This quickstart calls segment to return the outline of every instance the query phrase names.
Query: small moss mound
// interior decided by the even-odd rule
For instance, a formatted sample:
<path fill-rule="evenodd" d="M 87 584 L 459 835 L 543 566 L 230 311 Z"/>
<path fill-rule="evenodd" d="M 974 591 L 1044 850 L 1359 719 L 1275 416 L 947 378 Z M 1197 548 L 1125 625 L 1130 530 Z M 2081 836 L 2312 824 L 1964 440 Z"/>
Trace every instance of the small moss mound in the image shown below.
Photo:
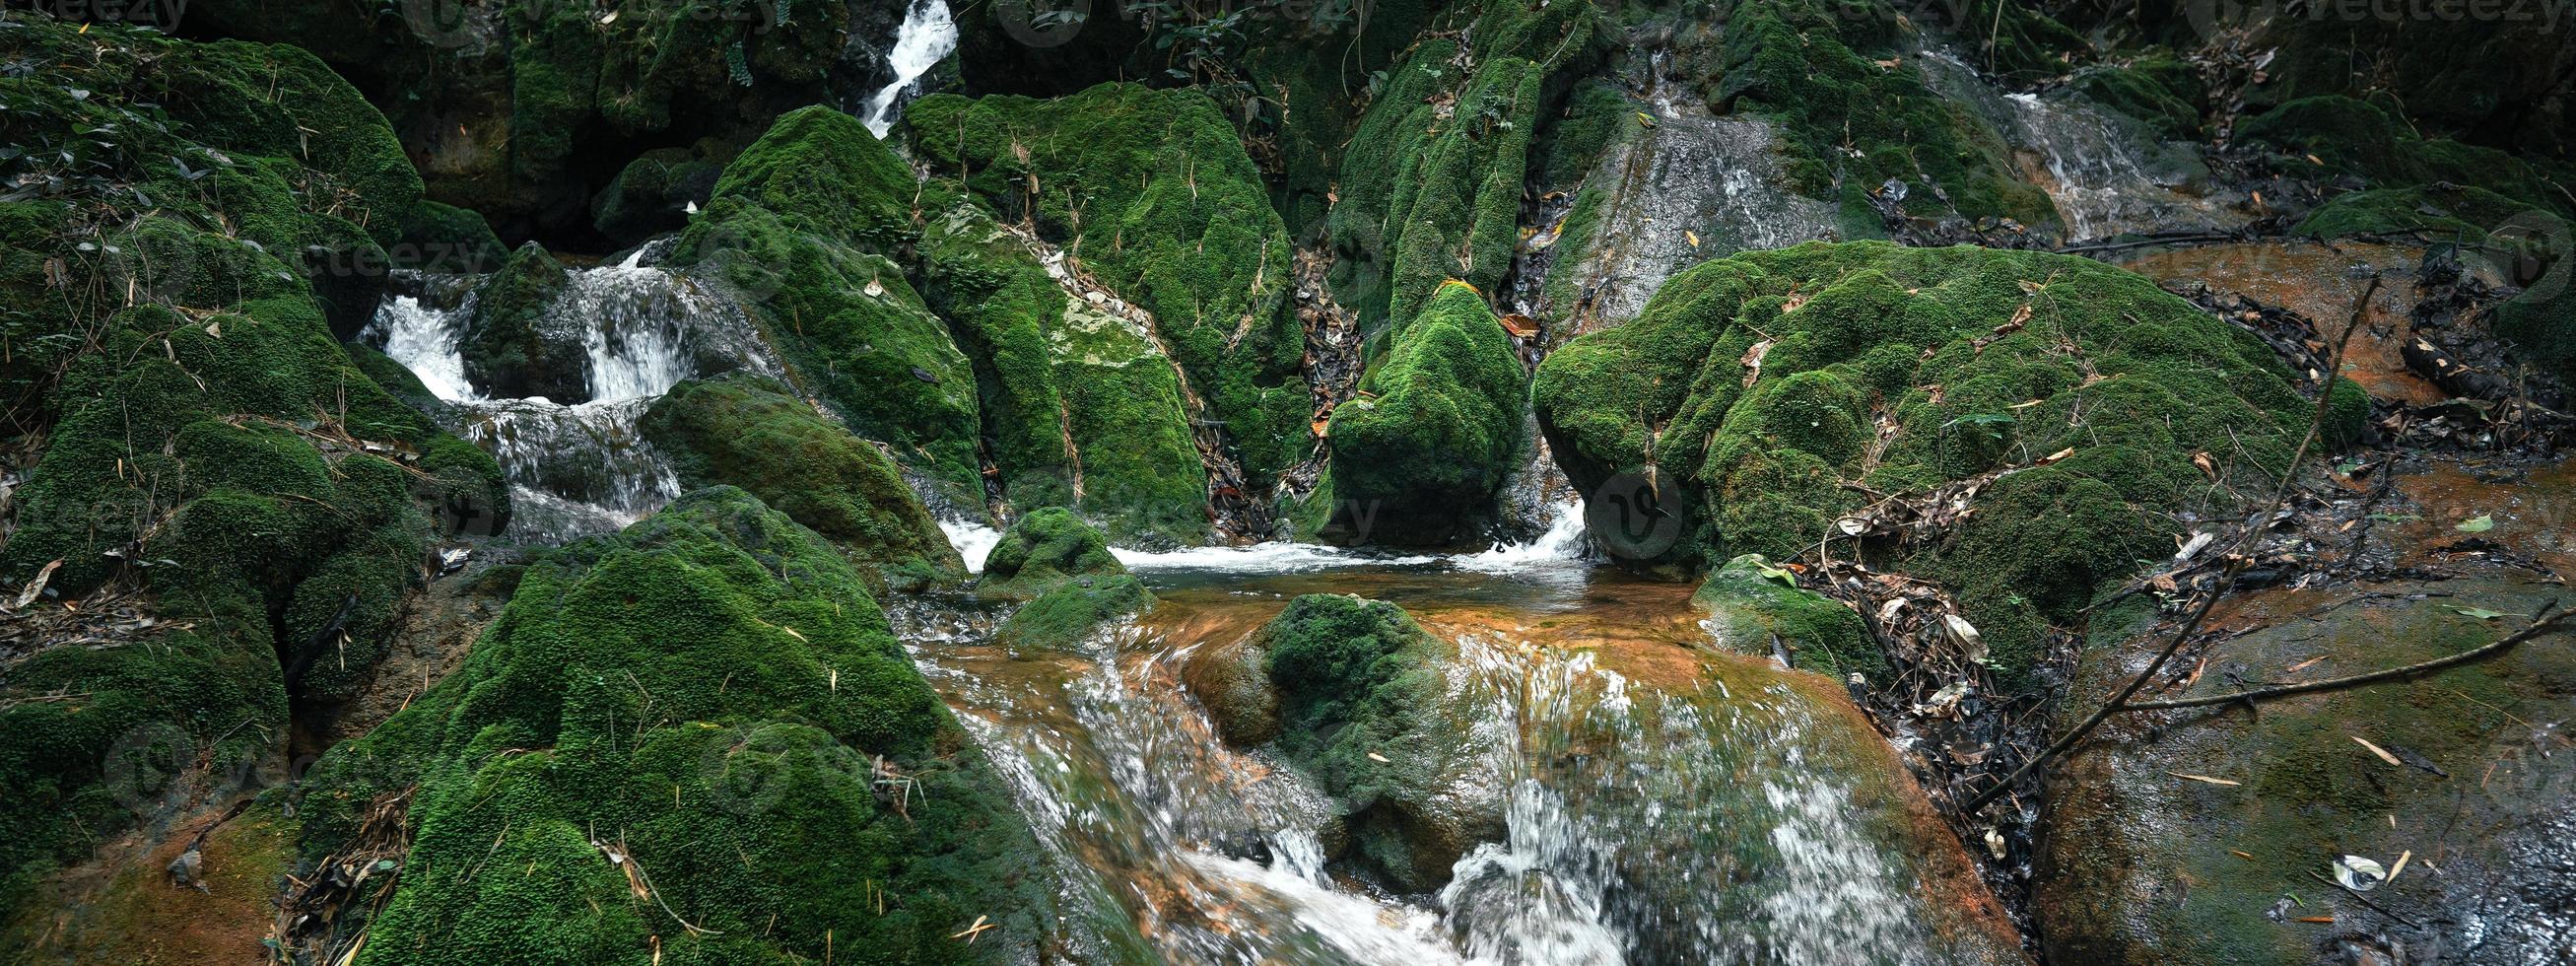
<path fill-rule="evenodd" d="M 1047 507 L 1029 513 L 1013 524 L 987 556 L 976 592 L 989 598 L 1029 600 L 1074 580 L 1120 576 L 1126 572 L 1100 533 L 1071 511 L 1060 507 Z"/>
<path fill-rule="evenodd" d="M 1839 679 L 1856 674 L 1874 681 L 1886 681 L 1890 665 L 1876 649 L 1860 616 L 1839 602 L 1794 587 L 1794 576 L 1774 567 L 1758 554 L 1745 554 L 1712 572 L 1692 597 L 1692 603 L 1710 614 L 1711 632 L 1721 647 L 1758 657 L 1786 653 L 1793 667 L 1828 674 Z"/>
<path fill-rule="evenodd" d="M 529 565 L 509 606 L 455 672 L 375 731 L 326 755 L 302 795 L 307 855 L 327 853 L 376 794 L 409 788 L 413 839 L 391 900 L 369 924 L 363 962 L 458 963 L 665 956 L 695 962 L 821 959 L 829 949 L 901 962 L 989 962 L 1028 957 L 1054 917 L 1054 883 L 1005 787 L 898 645 L 860 575 L 837 548 L 743 491 L 722 486 L 695 492 L 619 534 L 574 543 Z M 971 946 L 957 935 L 982 917 L 993 926 Z"/>
<path fill-rule="evenodd" d="M 1749 253 L 1699 265 L 1668 283 L 1632 325 L 1575 340 L 1540 366 L 1533 391 L 1541 427 L 1559 464 L 1587 491 L 1614 479 L 1640 479 L 1671 540 L 1631 549 L 1638 564 L 1691 567 L 1754 552 L 1785 560 L 1838 533 L 1834 522 L 1883 494 L 1925 491 L 1949 481 L 1987 477 L 1951 539 L 1907 548 L 1864 547 L 1882 564 L 1950 584 L 2009 675 L 2036 656 L 2044 618 L 2069 616 L 2096 588 L 2168 548 L 2174 510 L 2266 483 L 2283 470 L 2311 411 L 2267 348 L 2136 275 L 2088 261 L 2038 253 L 1857 243 Z"/>
<path fill-rule="evenodd" d="M 1318 496 L 1319 512 L 1330 516 L 1320 534 L 1336 540 L 1393 544 L 1445 544 L 1477 536 L 1523 442 L 1523 370 L 1507 334 L 1477 291 L 1462 282 L 1444 286 L 1413 323 L 1397 334 L 1388 357 L 1362 380 L 1362 396 L 1336 408 L 1327 430 L 1333 458 Z"/>
<path fill-rule="evenodd" d="M 1260 631 L 1258 644 L 1266 654 L 1268 678 L 1276 693 L 1277 749 L 1288 760 L 1309 772 L 1342 807 L 1355 861 L 1401 889 L 1425 893 L 1445 882 L 1456 859 L 1476 842 L 1499 834 L 1499 815 L 1463 819 L 1442 792 L 1455 747 L 1444 729 L 1442 663 L 1455 655 L 1454 647 L 1423 630 L 1402 608 L 1389 603 L 1339 595 L 1303 595 Z"/>
<path fill-rule="evenodd" d="M 1156 599 L 1135 576 L 1120 573 L 1102 576 L 1088 575 L 1073 578 L 1052 588 L 1020 607 L 995 632 L 995 642 L 1013 650 L 1071 651 L 1079 648 L 1099 625 L 1151 609 Z"/>
<path fill-rule="evenodd" d="M 717 379 L 680 383 L 651 405 L 639 427 L 647 440 L 667 455 L 685 487 L 739 486 L 878 569 L 884 582 L 900 587 L 918 587 L 933 581 L 963 579 L 963 563 L 934 520 L 902 478 L 894 463 L 874 446 L 818 414 L 813 406 L 770 378 L 740 373 Z"/>

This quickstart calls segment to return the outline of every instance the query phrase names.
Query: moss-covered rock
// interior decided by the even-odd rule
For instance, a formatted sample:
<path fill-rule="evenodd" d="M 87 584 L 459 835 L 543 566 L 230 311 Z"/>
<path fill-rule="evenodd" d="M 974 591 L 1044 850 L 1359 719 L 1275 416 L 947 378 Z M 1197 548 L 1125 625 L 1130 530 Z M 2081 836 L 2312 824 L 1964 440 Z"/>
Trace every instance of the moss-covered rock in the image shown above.
<path fill-rule="evenodd" d="M 1709 614 L 1706 624 L 1719 647 L 1758 657 L 1786 655 L 1791 666 L 1843 679 L 1856 674 L 1875 682 L 1886 680 L 1890 665 L 1877 649 L 1860 615 L 1839 602 L 1795 587 L 1795 577 L 1756 554 L 1745 554 L 1712 571 L 1692 597 L 1692 604 Z"/>
<path fill-rule="evenodd" d="M 508 608 L 457 671 L 374 732 L 325 756 L 302 795 L 307 855 L 325 854 L 353 831 L 353 818 L 379 793 L 410 788 L 411 845 L 389 903 L 368 923 L 365 962 L 450 962 L 662 955 L 707 962 L 823 956 L 827 946 L 913 962 L 986 962 L 1028 957 L 1054 916 L 1054 884 L 1002 781 L 911 664 L 851 563 L 829 543 L 738 489 L 697 491 L 619 534 L 573 543 L 529 566 Z M 957 935 L 981 918 L 991 925 L 972 946 Z"/>
<path fill-rule="evenodd" d="M 81 859 L 101 840 L 190 796 L 236 793 L 282 745 L 290 706 L 325 709 L 365 683 L 439 526 L 499 527 L 509 505 L 498 465 L 380 387 L 340 349 L 302 258 L 316 247 L 341 252 L 374 245 L 419 195 L 381 120 L 308 56 L 251 44 L 197 45 L 109 25 L 86 31 L 37 15 L 0 22 L 0 60 L 50 66 L 0 77 L 4 139 L 43 152 L 78 150 L 83 175 L 60 183 L 57 200 L 10 203 L 3 218 L 45 234 L 9 237 L 0 303 L 12 307 L 9 338 L 45 368 L 9 368 L 12 393 L 42 401 L 11 416 L 42 448 L 11 500 L 14 528 L 0 554 L 0 584 L 22 587 L 43 573 L 50 593 L 16 619 L 44 622 L 39 648 L 15 655 L 0 696 L 0 874 L 0 906 L 14 906 L 49 869 Z M 108 586 L 133 595 L 106 613 L 61 606 Z M 0 167 L 23 175 L 27 153 Z"/>
<path fill-rule="evenodd" d="M 986 445 L 1004 501 L 1020 510 L 1056 505 L 1076 509 L 1122 545 L 1199 544 L 1208 536 L 1207 472 L 1194 442 L 1174 363 L 1124 304 L 1094 303 L 1060 285 L 1021 237 L 1005 229 L 975 200 L 954 196 L 925 226 L 922 250 L 925 295 L 975 362 Z"/>
<path fill-rule="evenodd" d="M 1477 291 L 1461 281 L 1444 285 L 1414 321 L 1397 333 L 1386 359 L 1363 378 L 1361 396 L 1336 408 L 1327 429 L 1332 458 L 1324 482 L 1311 499 L 1322 537 L 1344 541 L 1418 545 L 1453 543 L 1480 536 L 1499 488 L 1517 467 L 1513 457 L 1524 450 L 1523 369 L 1507 334 Z"/>
<path fill-rule="evenodd" d="M 1078 649 L 1096 629 L 1107 622 L 1144 612 L 1153 606 L 1155 598 L 1135 576 L 1121 573 L 1107 576 L 1080 576 L 1051 588 L 1017 609 L 995 632 L 994 643 L 1013 650 L 1070 651 Z"/>
<path fill-rule="evenodd" d="M 1113 577 L 1125 574 L 1124 565 L 1115 558 L 1102 536 L 1069 509 L 1049 507 L 1030 512 L 1015 522 L 987 555 L 977 593 L 985 597 L 1009 600 L 1031 600 L 1050 590 L 1076 580 Z"/>
<path fill-rule="evenodd" d="M 1688 569 L 1750 552 L 1785 560 L 1836 533 L 1835 521 L 1884 493 L 1920 492 L 1953 480 L 1987 476 L 1954 536 L 1934 546 L 1865 548 L 1879 564 L 1948 583 L 2008 674 L 2021 672 L 2038 650 L 2042 617 L 2071 615 L 2103 583 L 2168 548 L 2169 510 L 2280 474 L 2311 411 L 2267 348 L 2134 274 L 2065 256 L 1968 248 L 1916 249 L 1861 242 L 1749 253 L 1695 267 L 1667 284 L 1635 323 L 1573 341 L 1541 365 L 1533 390 L 1540 423 L 1558 463 L 1588 492 L 1617 478 L 1635 480 L 1671 539 L 1625 551 L 1635 564 Z"/>
<path fill-rule="evenodd" d="M 907 106 L 905 122 L 913 143 L 935 174 L 958 176 L 1006 218 L 1025 219 L 1076 263 L 1150 313 L 1157 333 L 1226 430 L 1252 483 L 1265 486 L 1272 475 L 1305 453 L 1309 399 L 1298 378 L 1303 335 L 1288 306 L 1293 245 L 1233 127 L 1204 93 L 1111 83 L 1050 101 L 999 95 L 975 99 L 933 94 Z"/>
<path fill-rule="evenodd" d="M 588 355 L 580 325 L 598 325 L 598 320 L 569 317 L 554 310 L 570 281 L 570 271 L 533 241 L 517 249 L 498 272 L 478 287 L 473 308 L 457 344 L 466 376 L 480 393 L 497 398 L 543 397 L 566 405 L 589 400 Z"/>
<path fill-rule="evenodd" d="M 721 145 L 701 145 L 700 149 L 664 148 L 648 151 L 628 163 L 609 184 L 592 197 L 590 209 L 593 226 L 614 244 L 629 245 L 685 227 L 687 211 L 708 201 L 724 168 L 723 159 L 707 155 L 723 153 Z"/>
<path fill-rule="evenodd" d="M 712 202 L 683 235 L 669 260 L 737 297 L 780 351 L 797 386 L 823 399 L 858 435 L 890 445 L 897 460 L 932 484 L 935 498 L 953 506 L 982 507 L 985 497 L 977 449 L 980 430 L 977 381 L 970 361 L 910 283 L 898 256 L 920 236 L 909 209 L 915 185 L 908 170 L 854 117 L 820 106 L 792 112 L 727 166 Z"/>
<path fill-rule="evenodd" d="M 2417 133 L 2404 118 L 2377 103 L 2335 94 L 2292 100 L 2238 123 L 2236 138 L 2280 152 L 2279 166 L 2293 173 L 2348 175 L 2373 188 L 2405 188 L 2455 185 L 2483 189 L 2535 209 L 2565 214 L 2575 207 L 2554 184 L 2569 183 L 2569 168 L 2558 162 L 2531 160 L 2500 150 Z"/>
<path fill-rule="evenodd" d="M 2576 659 L 2560 640 L 2543 637 L 2500 657 L 2420 678 L 2262 703 L 2117 716 L 2068 758 L 2050 784 L 2035 908 L 2051 961 L 2125 964 L 2333 962 L 2343 934 L 2365 948 L 2403 948 L 2479 961 L 2546 961 L 2564 952 L 2565 907 L 2549 897 L 2568 854 L 2575 761 L 2537 746 L 2557 743 L 2545 724 L 2576 712 Z M 2223 693 L 2249 684 L 2344 677 L 2457 653 L 2499 637 L 2556 593 L 2540 583 L 2491 573 L 2436 583 L 2406 582 L 2271 593 L 2229 606 L 2228 626 L 2247 628 L 2210 655 L 2209 673 L 2171 698 Z M 2128 607 L 2097 617 L 2070 699 L 2086 707 L 2118 688 L 2162 640 L 2146 607 Z M 2394 879 L 2359 898 L 2318 882 L 2347 854 L 2394 869 L 2408 851 L 2413 857 Z M 2504 620 L 2480 620 L 2471 609 L 2508 614 Z M 2454 923 L 2477 923 L 2473 939 Z"/>
<path fill-rule="evenodd" d="M 651 404 L 639 426 L 646 439 L 669 458 L 684 487 L 738 486 L 879 570 L 872 583 L 909 587 L 964 577 L 964 564 L 889 457 L 816 412 L 813 406 L 767 377 L 737 374 L 713 380 L 682 382 Z"/>
<path fill-rule="evenodd" d="M 1458 278 L 1487 291 L 1497 287 L 1511 264 L 1534 137 L 1573 83 L 1577 68 L 1593 60 L 1603 42 L 1601 15 L 1588 0 L 1536 6 L 1509 2 L 1463 5 L 1447 14 L 1472 42 L 1441 35 L 1419 44 L 1403 64 L 1392 69 L 1342 154 L 1338 192 L 1327 226 L 1337 257 L 1333 280 L 1338 299 L 1358 312 L 1364 333 L 1407 326 L 1445 281 Z"/>
<path fill-rule="evenodd" d="M 1454 646 L 1424 631 L 1409 615 L 1393 604 L 1340 595 L 1301 596 L 1260 632 L 1270 683 L 1277 693 L 1278 751 L 1307 772 L 1340 804 L 1356 862 L 1405 891 L 1428 892 L 1447 881 L 1451 866 L 1476 843 L 1501 837 L 1500 802 L 1489 797 L 1451 794 L 1457 768 L 1473 758 L 1471 738 L 1442 724 L 1443 665 L 1456 656 Z"/>

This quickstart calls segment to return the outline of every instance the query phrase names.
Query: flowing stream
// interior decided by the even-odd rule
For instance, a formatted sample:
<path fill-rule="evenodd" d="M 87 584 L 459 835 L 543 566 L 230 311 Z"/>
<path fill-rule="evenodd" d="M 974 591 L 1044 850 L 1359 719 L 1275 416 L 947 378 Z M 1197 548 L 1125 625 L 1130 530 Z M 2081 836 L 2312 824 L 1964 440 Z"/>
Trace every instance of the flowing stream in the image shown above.
<path fill-rule="evenodd" d="M 1071 887 L 1093 904 L 1058 944 L 1084 958 L 1124 948 L 1176 963 L 1603 964 L 1664 962 L 1813 964 L 1950 962 L 1913 869 L 1888 849 L 1869 762 L 1885 759 L 1881 740 L 1863 724 L 1833 718 L 1812 688 L 1757 661 L 1709 654 L 1685 585 L 1647 583 L 1583 563 L 1580 505 L 1565 506 L 1543 538 L 1478 554 L 1374 556 L 1296 544 L 1121 555 L 1161 599 L 1151 612 L 1098 633 L 1077 653 L 1008 649 L 988 635 L 1002 612 L 964 599 L 907 599 L 896 607 L 899 637 L 1001 768 Z M 1189 683 L 1304 593 L 1354 593 L 1399 604 L 1456 651 L 1440 665 L 1443 710 L 1461 753 L 1446 766 L 1446 796 L 1500 814 L 1505 834 L 1468 850 L 1435 893 L 1401 894 L 1330 859 L 1346 836 L 1335 804 L 1312 778 L 1265 747 L 1234 748 Z"/>

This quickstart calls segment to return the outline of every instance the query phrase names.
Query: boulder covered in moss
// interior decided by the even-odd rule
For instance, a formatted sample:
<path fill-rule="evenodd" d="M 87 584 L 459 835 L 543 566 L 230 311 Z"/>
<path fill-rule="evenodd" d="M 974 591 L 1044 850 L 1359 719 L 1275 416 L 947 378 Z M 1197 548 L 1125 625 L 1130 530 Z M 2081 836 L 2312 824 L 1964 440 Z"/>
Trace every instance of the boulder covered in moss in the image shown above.
<path fill-rule="evenodd" d="M 1856 674 L 1874 682 L 1886 680 L 1890 668 L 1885 655 L 1878 651 L 1860 615 L 1840 602 L 1796 587 L 1794 573 L 1773 566 L 1758 554 L 1744 554 L 1712 572 L 1692 596 L 1691 603 L 1709 615 L 1705 623 L 1719 648 L 1754 656 L 1784 658 L 1791 667 L 1826 674 L 1840 681 Z"/>
<path fill-rule="evenodd" d="M 1075 509 L 1122 545 L 1196 545 L 1209 536 L 1208 471 L 1196 447 L 1178 370 L 1132 304 L 1102 292 L 1098 302 L 1058 281 L 1025 237 L 1000 225 L 982 205 L 937 182 L 931 187 L 948 198 L 942 208 L 928 212 L 922 245 L 923 293 L 973 359 L 980 385 L 986 444 L 1003 500 L 1020 511 L 1056 505 Z"/>
<path fill-rule="evenodd" d="M 1103 578 L 1125 574 L 1125 566 L 1113 555 L 1102 535 L 1071 511 L 1057 506 L 1031 511 L 1013 524 L 986 557 L 976 592 L 985 597 L 1008 600 L 1028 600 L 1061 585 L 1081 578 Z"/>
<path fill-rule="evenodd" d="M 457 342 L 465 376 L 483 394 L 497 398 L 542 397 L 565 405 L 589 400 L 587 347 L 581 327 L 600 322 L 558 311 L 557 303 L 570 283 L 570 271 L 534 241 L 517 248 L 499 271 L 478 286 L 470 315 Z"/>
<path fill-rule="evenodd" d="M 1476 290 L 1461 281 L 1444 286 L 1415 320 L 1395 334 L 1387 358 L 1363 377 L 1360 396 L 1335 408 L 1327 429 L 1332 459 L 1307 515 L 1323 522 L 1317 534 L 1339 542 L 1434 546 L 1469 541 L 1482 535 L 1501 487 L 1517 468 L 1515 457 L 1524 452 L 1524 371 L 1509 336 Z"/>
<path fill-rule="evenodd" d="M 1093 273 L 1112 290 L 1131 294 L 1187 377 L 1187 389 L 1210 407 L 1204 418 L 1222 420 L 1250 483 L 1260 486 L 1307 450 L 1310 401 L 1299 376 L 1305 341 L 1290 310 L 1293 243 L 1236 131 L 1214 101 L 1201 91 L 1109 82 L 1051 101 L 1000 95 L 976 99 L 934 94 L 907 105 L 904 122 L 915 150 L 935 174 L 959 177 L 1006 220 L 1026 219 L 1076 267 Z"/>
<path fill-rule="evenodd" d="M 817 413 L 812 405 L 771 378 L 739 373 L 716 379 L 682 382 L 651 404 L 638 427 L 646 439 L 669 459 L 684 488 L 724 485 L 740 487 L 879 570 L 878 580 L 905 588 L 964 578 L 964 563 L 891 460 L 871 444 Z"/>
<path fill-rule="evenodd" d="M 920 237 L 909 210 L 915 185 L 911 172 L 855 118 L 825 106 L 791 112 L 729 164 L 715 189 L 715 199 L 682 236 L 669 262 L 732 296 L 751 314 L 797 378 L 860 436 L 890 445 L 897 461 L 929 483 L 933 500 L 953 506 L 981 507 L 984 489 L 977 450 L 980 426 L 977 379 L 971 363 L 910 283 L 904 265 L 895 260 Z"/>
<path fill-rule="evenodd" d="M 321 856 L 344 842 L 377 794 L 408 792 L 409 848 L 389 902 L 365 925 L 367 962 L 479 963 L 578 956 L 715 961 L 824 957 L 827 947 L 909 962 L 991 962 L 1030 957 L 1056 915 L 1056 882 L 1005 784 L 911 663 L 853 565 L 829 542 L 736 488 L 700 489 L 620 533 L 573 543 L 529 565 L 509 606 L 457 670 L 377 730 L 326 755 L 302 792 L 306 855 Z M 988 924 L 971 946 L 961 932 Z"/>
<path fill-rule="evenodd" d="M 2576 822 L 2576 764 L 2555 724 L 2576 715 L 2576 659 L 2562 634 L 2540 637 L 2503 656 L 2415 678 L 2265 702 L 2116 716 L 2066 759 L 2050 782 L 2036 880 L 2036 921 L 2051 961 L 2120 964 L 2328 963 L 2400 949 L 2421 961 L 2552 962 L 2567 955 L 2565 871 L 2576 852 L 2567 830 Z M 2215 619 L 2245 630 L 2214 651 L 2197 684 L 2158 697 L 2195 698 L 2262 684 L 2362 674 L 2459 653 L 2507 635 L 2562 590 L 2538 579 L 2494 571 L 2446 581 L 2408 581 L 2277 591 L 2227 605 Z M 2146 607 L 2128 606 L 2097 616 L 2067 706 L 2088 708 L 2121 686 L 2165 639 Z M 2397 874 L 2359 897 L 2328 884 L 2346 855 Z"/>
<path fill-rule="evenodd" d="M 1276 698 L 1277 750 L 1336 799 L 1350 842 L 1347 858 L 1405 892 L 1433 892 L 1448 880 L 1451 868 L 1471 847 L 1503 836 L 1503 801 L 1467 774 L 1488 765 L 1480 737 L 1467 727 L 1460 708 L 1446 707 L 1444 667 L 1456 657 L 1455 645 L 1427 633 L 1398 605 L 1343 595 L 1305 595 L 1262 629 L 1258 642 Z"/>
<path fill-rule="evenodd" d="M 1917 249 L 1857 242 L 1740 254 L 1677 275 L 1631 325 L 1574 340 L 1540 366 L 1533 389 L 1540 425 L 1559 464 L 1586 493 L 1618 481 L 1636 489 L 1635 514 L 1666 540 L 1612 543 L 1631 566 L 1690 571 L 1749 552 L 1785 560 L 1841 534 L 1837 521 L 1888 494 L 1917 494 L 1959 480 L 1978 479 L 1969 514 L 1937 542 L 1860 545 L 1864 560 L 1949 585 L 2008 675 L 2018 675 L 2038 653 L 2044 620 L 2069 617 L 2102 585 L 2171 550 L 2172 510 L 2273 480 L 2284 469 L 2313 410 L 2267 347 L 2136 275 L 2082 259 L 1975 248 Z"/>
<path fill-rule="evenodd" d="M 709 156 L 723 151 L 721 145 L 703 143 L 695 150 L 675 147 L 650 150 L 631 161 L 589 202 L 592 224 L 600 234 L 619 246 L 639 244 L 653 236 L 685 228 L 688 212 L 708 201 L 724 167 L 722 158 Z"/>
<path fill-rule="evenodd" d="M 1151 610 L 1156 599 L 1137 577 L 1120 573 L 1103 576 L 1078 576 L 1050 589 L 1021 606 L 995 630 L 994 643 L 1009 649 L 1065 652 L 1079 649 L 1095 631 L 1107 623 Z"/>
<path fill-rule="evenodd" d="M 283 749 L 290 711 L 326 711 L 368 683 L 431 541 L 463 527 L 487 533 L 507 521 L 508 495 L 498 465 L 380 387 L 341 350 L 299 254 L 368 246 L 417 200 L 418 182 L 386 167 L 384 122 L 306 55 L 252 44 L 200 45 L 110 25 L 84 29 L 39 15 L 0 23 L 0 59 L 51 65 L 0 77 L 0 139 L 42 151 L 80 150 L 95 177 L 65 183 L 59 199 L 0 203 L 0 222 L 43 231 L 9 236 L 0 264 L 0 295 L 13 345 L 51 346 L 7 365 L 13 431 L 40 445 L 10 499 L 13 528 L 0 552 L 0 586 L 44 588 L 13 620 L 36 629 L 0 684 L 0 909 L 14 908 L 49 871 L 82 860 L 104 837 L 242 792 Z M 115 594 L 115 606 L 89 606 L 92 593 Z M 101 303 L 76 292 L 131 293 Z M 138 189 L 157 201 L 130 209 Z M 308 147 L 296 125 L 318 128 Z"/>

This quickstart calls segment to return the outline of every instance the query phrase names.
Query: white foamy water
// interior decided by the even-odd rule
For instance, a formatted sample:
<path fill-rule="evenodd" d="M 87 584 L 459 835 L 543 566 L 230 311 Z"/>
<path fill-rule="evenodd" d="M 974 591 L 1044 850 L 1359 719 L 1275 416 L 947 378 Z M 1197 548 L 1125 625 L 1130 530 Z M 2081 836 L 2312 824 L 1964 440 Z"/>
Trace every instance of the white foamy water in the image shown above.
<path fill-rule="evenodd" d="M 1414 566 L 1435 563 L 1444 558 L 1428 555 L 1384 555 L 1318 544 L 1287 541 L 1274 541 L 1244 546 L 1214 546 L 1162 551 L 1147 551 L 1113 547 L 1111 552 L 1132 571 L 1189 571 L 1254 575 L 1310 572 L 1342 568 L 1381 566 Z"/>
<path fill-rule="evenodd" d="M 894 122 L 896 102 L 917 80 L 956 48 L 957 30 L 945 0 L 913 0 L 887 59 L 895 77 L 870 98 L 863 121 L 877 138 L 884 138 Z"/>
<path fill-rule="evenodd" d="M 1587 532 L 1584 517 L 1584 504 L 1579 499 L 1555 505 L 1547 531 L 1525 543 L 1498 543 L 1483 553 L 1458 555 L 1447 558 L 1451 564 L 1461 569 L 1494 574 L 1504 574 L 1537 568 L 1578 568 L 1586 565 L 1583 558 Z"/>
<path fill-rule="evenodd" d="M 362 338 L 378 342 L 384 354 L 407 367 L 437 398 L 451 402 L 481 398 L 466 378 L 458 345 L 463 326 L 463 316 L 471 311 L 471 299 L 459 307 L 439 308 L 426 305 L 418 295 L 394 295 L 383 302 Z"/>
<path fill-rule="evenodd" d="M 1003 536 L 1001 531 L 979 522 L 956 519 L 941 519 L 939 524 L 950 543 L 960 554 L 969 573 L 981 573 L 987 557 Z"/>

